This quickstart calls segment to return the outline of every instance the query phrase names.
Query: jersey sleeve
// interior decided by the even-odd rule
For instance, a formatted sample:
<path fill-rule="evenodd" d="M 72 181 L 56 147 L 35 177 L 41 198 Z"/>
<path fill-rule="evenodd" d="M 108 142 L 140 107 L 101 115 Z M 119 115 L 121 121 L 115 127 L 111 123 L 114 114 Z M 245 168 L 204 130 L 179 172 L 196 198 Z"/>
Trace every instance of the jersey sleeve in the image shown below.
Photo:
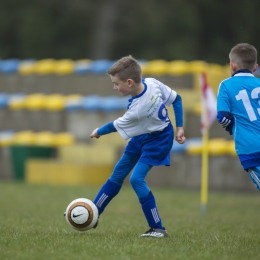
<path fill-rule="evenodd" d="M 127 110 L 127 112 L 121 117 L 120 117 L 113 122 L 113 124 L 115 128 L 122 137 L 122 138 L 126 140 L 132 137 L 132 136 L 141 134 L 142 133 L 135 132 L 136 126 L 138 120 L 136 115 L 136 111 L 134 109 L 132 110 Z M 133 133 L 132 134 L 130 137 L 129 133 Z M 125 131 L 126 128 L 129 131 Z"/>
<path fill-rule="evenodd" d="M 218 91 L 217 100 L 217 112 L 223 111 L 230 112 L 230 105 L 229 98 L 225 84 L 222 82 L 219 87 Z"/>
<path fill-rule="evenodd" d="M 104 135 L 108 134 L 112 132 L 116 132 L 117 131 L 113 124 L 113 122 L 110 122 L 106 124 L 101 127 L 97 130 L 97 133 L 100 135 Z"/>
<path fill-rule="evenodd" d="M 181 96 L 177 94 L 177 96 L 175 100 L 172 104 L 175 116 L 176 126 L 178 127 L 182 127 L 183 125 L 183 113 L 182 100 Z"/>
<path fill-rule="evenodd" d="M 171 106 L 171 105 L 175 100 L 177 96 L 177 93 L 168 86 L 159 81 L 154 79 L 159 86 L 162 94 L 162 98 L 164 102 L 165 105 L 167 106 Z"/>
<path fill-rule="evenodd" d="M 219 111 L 217 114 L 217 119 L 220 124 L 225 130 L 229 132 L 230 135 L 232 135 L 232 131 L 234 124 L 234 119 L 232 115 L 231 114 L 231 113 L 223 111 Z"/>

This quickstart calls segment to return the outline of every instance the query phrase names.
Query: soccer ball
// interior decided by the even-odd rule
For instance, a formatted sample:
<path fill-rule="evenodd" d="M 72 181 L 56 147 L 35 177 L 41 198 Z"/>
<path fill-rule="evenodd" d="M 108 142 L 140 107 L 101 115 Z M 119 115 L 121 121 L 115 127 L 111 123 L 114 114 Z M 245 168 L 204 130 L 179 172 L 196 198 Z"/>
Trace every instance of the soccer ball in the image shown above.
<path fill-rule="evenodd" d="M 91 200 L 84 198 L 79 198 L 74 200 L 68 205 L 66 210 L 64 214 L 66 218 L 66 220 L 71 227 L 79 231 L 85 231 L 90 229 L 94 227 L 97 222 L 99 217 L 98 210 L 96 206 Z"/>

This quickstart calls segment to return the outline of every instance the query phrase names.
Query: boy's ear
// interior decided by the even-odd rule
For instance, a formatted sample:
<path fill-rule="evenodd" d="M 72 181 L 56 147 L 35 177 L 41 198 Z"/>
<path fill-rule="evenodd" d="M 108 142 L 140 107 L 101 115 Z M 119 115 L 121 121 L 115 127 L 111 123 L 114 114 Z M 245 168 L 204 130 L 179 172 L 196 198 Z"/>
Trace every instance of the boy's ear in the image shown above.
<path fill-rule="evenodd" d="M 237 69 L 237 67 L 235 63 L 231 62 L 230 63 L 230 68 L 232 72 L 235 72 Z"/>
<path fill-rule="evenodd" d="M 131 79 L 127 79 L 127 82 L 130 88 L 131 87 L 134 85 L 134 81 Z"/>
<path fill-rule="evenodd" d="M 258 68 L 258 64 L 255 64 L 255 66 L 253 70 L 254 73 Z"/>

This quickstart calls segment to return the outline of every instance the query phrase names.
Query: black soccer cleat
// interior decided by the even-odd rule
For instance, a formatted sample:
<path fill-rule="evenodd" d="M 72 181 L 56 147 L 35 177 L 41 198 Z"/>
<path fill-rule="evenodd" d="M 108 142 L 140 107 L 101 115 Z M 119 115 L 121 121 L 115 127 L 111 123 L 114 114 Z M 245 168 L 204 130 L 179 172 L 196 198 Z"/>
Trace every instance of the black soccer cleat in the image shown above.
<path fill-rule="evenodd" d="M 163 229 L 156 228 L 152 228 L 150 229 L 146 232 L 139 237 L 168 237 L 169 235 L 167 231 Z"/>

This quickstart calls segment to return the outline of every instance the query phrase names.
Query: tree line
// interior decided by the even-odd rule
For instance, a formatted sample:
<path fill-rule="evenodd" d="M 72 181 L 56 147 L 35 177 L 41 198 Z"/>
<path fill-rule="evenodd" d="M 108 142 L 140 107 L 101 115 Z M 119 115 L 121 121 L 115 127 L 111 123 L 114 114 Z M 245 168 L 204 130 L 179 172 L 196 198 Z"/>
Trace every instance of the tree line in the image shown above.
<path fill-rule="evenodd" d="M 131 53 L 136 59 L 151 60 L 155 59 L 174 60 L 204 60 L 208 62 L 223 64 L 228 63 L 228 54 L 232 46 L 240 42 L 247 42 L 259 47 L 260 26 L 258 20 L 258 15 L 260 8 L 260 1 L 254 0 L 247 2 L 240 0 L 231 0 L 227 1 L 221 0 L 199 0 L 195 1 L 189 0 L 125 0 L 72 0 L 0 0 L 0 59 L 7 59 L 11 58 L 26 59 L 32 58 L 37 59 L 49 58 L 60 59 L 66 58 L 73 59 L 104 59 L 115 60 Z"/>

